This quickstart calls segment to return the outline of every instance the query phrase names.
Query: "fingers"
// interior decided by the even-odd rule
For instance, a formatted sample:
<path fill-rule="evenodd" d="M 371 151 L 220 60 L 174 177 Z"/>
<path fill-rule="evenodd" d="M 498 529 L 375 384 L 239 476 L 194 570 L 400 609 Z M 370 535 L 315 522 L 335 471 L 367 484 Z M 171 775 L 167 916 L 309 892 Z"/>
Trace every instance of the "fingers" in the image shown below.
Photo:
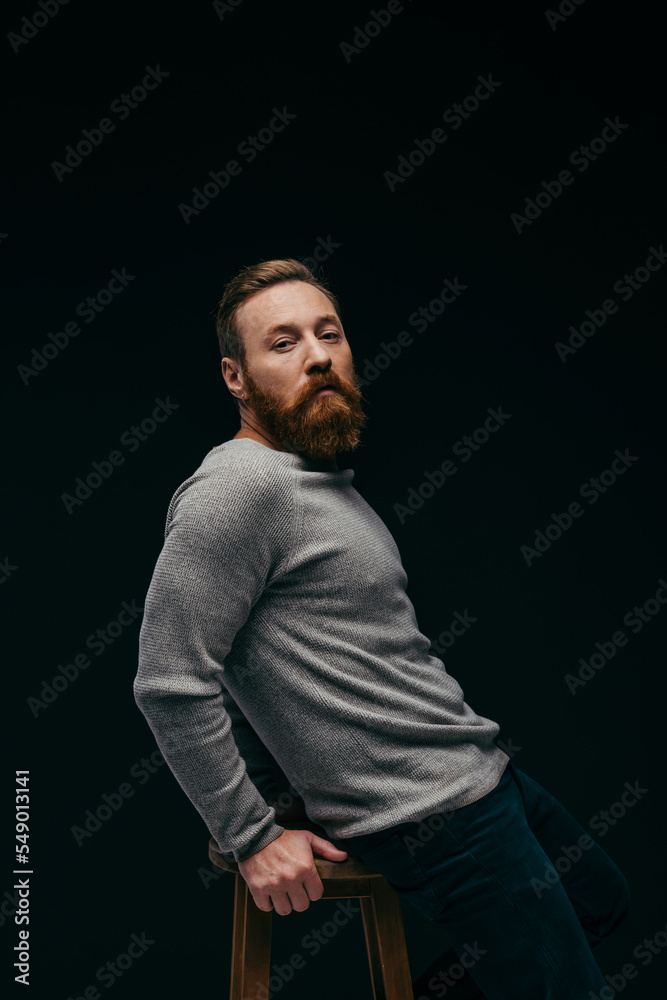
<path fill-rule="evenodd" d="M 293 911 L 302 912 L 309 907 L 311 900 L 318 899 L 320 895 L 312 896 L 301 885 L 296 885 L 285 891 L 273 890 L 269 893 L 252 893 L 255 902 L 259 909 L 268 912 L 274 910 L 280 916 L 287 915 Z M 323 887 L 318 875 L 318 879 L 322 892 Z"/>
<path fill-rule="evenodd" d="M 324 886 L 314 864 L 312 870 L 306 874 L 303 880 L 303 884 L 304 890 L 308 897 L 312 901 L 317 901 L 322 897 L 324 890 Z"/>
<path fill-rule="evenodd" d="M 297 886 L 288 892 L 278 893 L 272 896 L 276 914 L 282 915 L 286 915 L 293 911 L 304 912 L 310 906 L 310 900 L 303 886 Z"/>
<path fill-rule="evenodd" d="M 346 859 L 349 853 L 338 848 L 328 840 L 311 833 L 311 847 L 312 851 L 328 859 L 337 861 Z"/>
<path fill-rule="evenodd" d="M 250 891 L 257 908 L 264 912 L 269 912 L 273 910 L 273 904 L 268 894 L 261 892 L 256 892 L 251 889 Z"/>
<path fill-rule="evenodd" d="M 306 872 L 295 876 L 291 879 L 283 879 L 280 884 L 273 887 L 266 887 L 261 890 L 254 890 L 250 885 L 250 890 L 254 900 L 259 909 L 269 913 L 273 908 L 278 915 L 286 915 L 293 911 L 304 912 L 309 906 L 311 901 L 316 901 L 322 897 L 324 890 L 322 881 L 313 862 L 311 869 Z"/>

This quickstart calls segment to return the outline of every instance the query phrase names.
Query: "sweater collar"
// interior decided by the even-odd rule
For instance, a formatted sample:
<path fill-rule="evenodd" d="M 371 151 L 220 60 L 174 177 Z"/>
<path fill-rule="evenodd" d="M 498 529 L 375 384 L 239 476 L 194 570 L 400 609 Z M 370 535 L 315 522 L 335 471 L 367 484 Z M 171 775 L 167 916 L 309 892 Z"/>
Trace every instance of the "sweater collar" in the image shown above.
<path fill-rule="evenodd" d="M 311 459 L 300 453 L 277 451 L 252 438 L 236 438 L 224 443 L 237 447 L 244 446 L 254 448 L 262 448 L 275 460 L 279 461 L 286 465 L 306 471 L 331 472 L 340 471 L 335 458 Z"/>

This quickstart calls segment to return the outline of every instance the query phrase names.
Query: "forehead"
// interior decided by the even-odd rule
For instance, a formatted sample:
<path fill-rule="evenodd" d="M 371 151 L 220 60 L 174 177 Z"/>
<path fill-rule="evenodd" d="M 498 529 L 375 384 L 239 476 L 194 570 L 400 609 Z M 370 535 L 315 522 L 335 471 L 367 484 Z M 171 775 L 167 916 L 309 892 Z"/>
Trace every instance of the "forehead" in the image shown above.
<path fill-rule="evenodd" d="M 238 310 L 237 319 L 244 335 L 253 338 L 260 337 L 271 327 L 277 324 L 287 324 L 294 323 L 298 325 L 309 323 L 321 316 L 336 314 L 332 303 L 323 292 L 308 283 L 300 281 L 291 281 L 278 283 L 253 294 Z"/>

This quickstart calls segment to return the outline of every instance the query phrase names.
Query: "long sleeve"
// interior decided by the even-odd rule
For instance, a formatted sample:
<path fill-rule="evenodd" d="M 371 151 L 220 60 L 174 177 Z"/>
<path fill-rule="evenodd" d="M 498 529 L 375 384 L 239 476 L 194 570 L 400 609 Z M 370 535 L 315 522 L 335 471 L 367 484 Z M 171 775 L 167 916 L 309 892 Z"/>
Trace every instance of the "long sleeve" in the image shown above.
<path fill-rule="evenodd" d="M 271 804 L 284 793 L 288 793 L 292 799 L 296 799 L 295 790 L 290 792 L 291 785 L 284 773 L 248 721 L 229 691 L 223 686 L 222 692 L 225 707 L 231 721 L 234 738 L 240 754 L 245 762 L 248 775 L 266 802 Z"/>
<path fill-rule="evenodd" d="M 134 698 L 147 720 L 165 760 L 223 852 L 241 861 L 263 849 L 284 832 L 257 786 L 271 788 L 269 755 L 262 756 L 258 738 L 251 744 L 247 730 L 243 742 L 252 749 L 257 784 L 253 783 L 234 736 L 232 719 L 225 706 L 224 664 L 237 632 L 242 627 L 276 567 L 288 555 L 290 504 L 267 483 L 257 483 L 235 468 L 225 477 L 204 466 L 177 489 L 168 508 L 165 543 L 158 558 L 147 594 L 139 643 L 139 667 L 134 683 Z M 231 697 L 226 700 L 233 715 L 241 711 Z"/>

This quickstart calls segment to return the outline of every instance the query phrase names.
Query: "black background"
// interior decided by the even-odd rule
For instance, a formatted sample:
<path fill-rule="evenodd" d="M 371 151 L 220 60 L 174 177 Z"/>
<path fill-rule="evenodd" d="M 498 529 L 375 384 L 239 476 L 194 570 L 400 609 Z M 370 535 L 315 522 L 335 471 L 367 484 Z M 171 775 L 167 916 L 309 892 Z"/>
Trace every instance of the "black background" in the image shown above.
<path fill-rule="evenodd" d="M 595 951 L 604 974 L 633 961 L 639 972 L 623 991 L 631 998 L 654 998 L 667 975 L 667 953 L 642 966 L 632 949 L 667 926 L 664 858 L 664 609 L 634 634 L 622 621 L 627 612 L 653 598 L 665 575 L 663 267 L 625 303 L 612 287 L 666 241 L 663 49 L 657 11 L 644 1 L 617 9 L 587 0 L 551 28 L 542 4 L 406 4 L 380 33 L 347 59 L 341 49 L 370 18 L 371 4 L 243 2 L 218 13 L 212 3 L 120 5 L 99 1 L 65 5 L 24 44 L 4 43 L 5 194 L 1 222 L 5 421 L 4 577 L 8 752 L 0 791 L 5 830 L 14 822 L 14 769 L 31 769 L 31 995 L 81 997 L 99 968 L 125 950 L 133 932 L 155 942 L 112 986 L 113 998 L 228 991 L 233 878 L 223 874 L 208 881 L 207 830 L 164 764 L 140 784 L 136 767 L 156 746 L 132 695 L 140 618 L 47 705 L 30 709 L 44 688 L 131 600 L 142 604 L 161 545 L 168 499 L 212 447 L 233 436 L 239 423 L 221 374 L 213 314 L 225 284 L 242 265 L 276 257 L 310 258 L 319 241 L 336 243 L 321 271 L 341 300 L 343 321 L 359 371 L 404 329 L 415 341 L 363 388 L 370 420 L 360 448 L 343 463 L 356 469 L 354 485 L 387 523 L 401 551 L 421 631 L 434 640 L 465 609 L 478 620 L 442 657 L 475 711 L 497 721 L 515 764 L 551 790 L 585 827 L 637 780 L 647 791 L 599 841 L 630 881 L 633 909 L 621 928 Z M 278 993 L 287 997 L 371 996 L 359 914 Z M 401 523 L 395 508 L 498 406 L 512 417 L 424 504 Z M 26 379 L 24 366 L 75 316 L 78 303 L 106 287 L 114 267 L 135 278 L 46 365 Z M 306 932 L 329 919 L 335 903 L 324 901 L 274 922 L 273 961 L 287 961 Z M 438 928 L 403 906 L 413 976 L 447 946 Z M 553 346 L 611 296 L 619 311 L 563 363 Z M 573 695 L 564 678 L 621 628 L 629 643 Z M 186 224 L 179 209 L 233 157 L 242 164 L 241 175 Z M 529 566 L 520 549 L 577 499 L 585 513 Z M 392 192 L 384 175 L 438 126 L 449 138 Z M 510 217 L 569 166 L 575 181 L 519 233 Z M 135 794 L 79 846 L 72 829 L 128 780 Z M 117 127 L 59 181 L 52 165 L 106 116 Z M 169 75 L 122 122 L 108 107 L 158 64 Z M 637 458 L 593 505 L 578 496 L 581 485 L 610 467 L 616 448 Z M 407 318 L 439 294 L 446 277 L 467 289 L 421 334 Z M 126 461 L 68 513 L 63 498 L 116 448 Z M 236 149 L 284 107 L 296 116 L 250 164 Z M 441 118 L 490 74 L 500 85 L 456 131 Z M 582 173 L 568 159 L 616 117 L 628 126 Z M 118 442 L 167 398 L 178 407 L 133 453 Z M 14 986 L 11 951 L 18 937 L 9 904 L 2 909 L 3 980 Z M 42 8 L 28 2 L 6 4 L 2 20 L 6 37 Z M 13 848 L 2 851 L 3 891 L 12 893 Z"/>

